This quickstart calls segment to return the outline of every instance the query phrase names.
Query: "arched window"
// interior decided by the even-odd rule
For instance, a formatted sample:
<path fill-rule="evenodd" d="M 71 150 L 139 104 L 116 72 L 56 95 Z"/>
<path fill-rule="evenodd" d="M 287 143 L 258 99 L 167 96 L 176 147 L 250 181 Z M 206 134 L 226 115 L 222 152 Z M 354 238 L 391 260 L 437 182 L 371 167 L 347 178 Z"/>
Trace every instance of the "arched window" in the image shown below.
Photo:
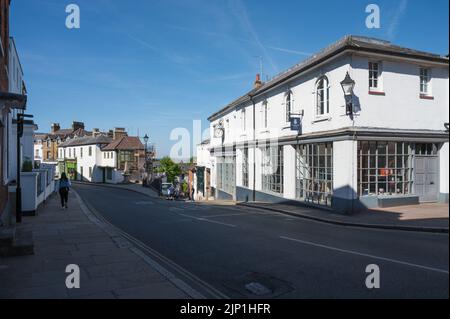
<path fill-rule="evenodd" d="M 326 76 L 323 76 L 317 81 L 316 86 L 316 115 L 321 116 L 319 115 L 324 115 L 329 113 L 329 84 L 328 80 Z"/>
<path fill-rule="evenodd" d="M 285 102 L 286 108 L 286 122 L 290 122 L 291 113 L 292 105 L 292 92 L 289 90 L 286 94 L 286 104 Z"/>
<path fill-rule="evenodd" d="M 263 128 L 267 128 L 268 126 L 268 104 L 267 100 L 264 100 L 262 104 L 262 126 Z"/>

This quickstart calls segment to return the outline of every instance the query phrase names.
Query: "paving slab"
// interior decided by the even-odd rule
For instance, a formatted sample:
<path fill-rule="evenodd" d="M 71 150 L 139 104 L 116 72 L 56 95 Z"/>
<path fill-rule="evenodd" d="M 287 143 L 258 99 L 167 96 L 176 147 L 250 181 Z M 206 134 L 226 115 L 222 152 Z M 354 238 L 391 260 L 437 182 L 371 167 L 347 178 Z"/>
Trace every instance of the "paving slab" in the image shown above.
<path fill-rule="evenodd" d="M 111 226 L 105 225 L 94 216 L 88 215 L 82 208 L 77 196 L 72 195 L 70 201 L 70 209 L 62 210 L 59 206 L 59 199 L 53 195 L 34 217 L 24 217 L 23 222 L 19 227 L 23 230 L 33 231 L 34 236 L 35 254 L 31 256 L 8 258 L 0 258 L 0 299 L 58 299 L 77 298 L 84 299 L 149 298 L 166 299 L 189 298 L 186 294 L 141 257 L 136 254 L 131 248 L 132 244 L 119 234 L 115 233 Z M 79 265 L 80 271 L 80 289 L 67 289 L 66 284 L 66 267 L 71 264 Z"/>

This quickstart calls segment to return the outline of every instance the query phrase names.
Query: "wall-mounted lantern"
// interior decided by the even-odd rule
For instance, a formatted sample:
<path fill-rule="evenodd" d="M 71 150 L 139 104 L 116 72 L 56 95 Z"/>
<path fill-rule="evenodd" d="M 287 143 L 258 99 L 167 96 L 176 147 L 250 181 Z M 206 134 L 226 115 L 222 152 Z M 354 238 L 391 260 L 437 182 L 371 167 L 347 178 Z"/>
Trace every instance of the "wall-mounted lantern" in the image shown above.
<path fill-rule="evenodd" d="M 344 93 L 346 104 L 346 114 L 351 116 L 354 112 L 353 105 L 353 91 L 355 86 L 355 82 L 350 76 L 348 72 L 347 71 L 345 79 L 341 82 L 341 85 Z"/>

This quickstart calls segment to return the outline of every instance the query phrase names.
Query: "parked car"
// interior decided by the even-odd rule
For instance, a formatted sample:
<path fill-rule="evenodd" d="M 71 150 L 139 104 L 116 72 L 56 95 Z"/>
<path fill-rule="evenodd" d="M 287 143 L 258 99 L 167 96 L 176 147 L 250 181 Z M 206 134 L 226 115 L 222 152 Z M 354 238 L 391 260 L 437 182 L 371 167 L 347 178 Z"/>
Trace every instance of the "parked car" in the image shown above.
<path fill-rule="evenodd" d="M 174 188 L 172 183 L 162 183 L 161 188 L 161 196 L 168 198 L 169 198 L 174 194 L 170 194 L 169 190 Z"/>

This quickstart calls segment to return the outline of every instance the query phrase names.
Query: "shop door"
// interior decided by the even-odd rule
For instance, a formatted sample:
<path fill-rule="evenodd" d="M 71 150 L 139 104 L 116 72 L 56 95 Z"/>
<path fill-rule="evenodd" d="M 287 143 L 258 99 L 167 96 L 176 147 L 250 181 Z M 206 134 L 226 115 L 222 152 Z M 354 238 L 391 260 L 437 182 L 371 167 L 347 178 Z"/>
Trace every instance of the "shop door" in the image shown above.
<path fill-rule="evenodd" d="M 415 161 L 415 180 L 414 182 L 416 195 L 418 195 L 421 202 L 436 202 L 438 199 L 438 192 L 439 170 L 439 164 L 438 157 L 424 156 L 416 156 Z"/>

